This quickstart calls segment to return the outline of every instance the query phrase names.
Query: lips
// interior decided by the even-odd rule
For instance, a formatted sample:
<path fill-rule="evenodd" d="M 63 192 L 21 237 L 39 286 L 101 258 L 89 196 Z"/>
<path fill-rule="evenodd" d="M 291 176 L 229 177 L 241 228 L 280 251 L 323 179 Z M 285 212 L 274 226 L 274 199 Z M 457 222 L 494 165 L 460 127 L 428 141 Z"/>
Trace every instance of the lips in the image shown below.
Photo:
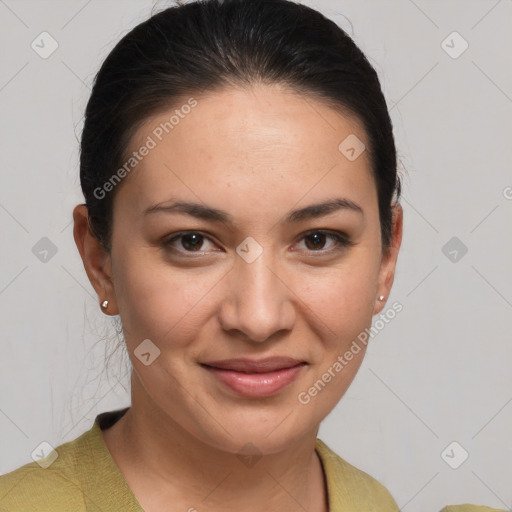
<path fill-rule="evenodd" d="M 257 360 L 253 360 L 246 358 L 241 358 L 225 360 L 209 361 L 202 363 L 202 365 L 223 370 L 230 370 L 235 372 L 252 374 L 257 373 L 268 373 L 291 368 L 304 364 L 304 362 L 293 358 L 287 357 L 276 356 Z"/>
<path fill-rule="evenodd" d="M 229 388 L 230 392 L 247 399 L 264 399 L 280 393 L 302 374 L 306 363 L 289 357 L 271 357 L 264 359 L 255 360 L 247 359 L 234 359 L 218 361 L 211 361 L 201 364 L 208 374 L 225 389 Z"/>

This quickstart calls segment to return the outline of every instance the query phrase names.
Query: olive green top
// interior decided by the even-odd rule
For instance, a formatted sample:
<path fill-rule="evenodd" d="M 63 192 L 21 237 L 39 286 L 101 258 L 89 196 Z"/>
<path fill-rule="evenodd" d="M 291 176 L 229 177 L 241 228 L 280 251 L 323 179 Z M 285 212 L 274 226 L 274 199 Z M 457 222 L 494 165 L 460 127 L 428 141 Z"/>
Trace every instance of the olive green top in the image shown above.
<path fill-rule="evenodd" d="M 114 461 L 101 435 L 101 431 L 114 424 L 129 408 L 98 414 L 91 429 L 74 440 L 60 445 L 55 450 L 59 456 L 45 469 L 45 460 L 50 460 L 51 454 L 37 462 L 30 463 L 0 477 L 0 512 L 144 512 Z M 329 512 L 398 512 L 399 508 L 386 488 L 369 475 L 346 462 L 317 438 L 315 448 L 321 460 L 327 484 Z M 442 512 L 483 512 L 497 510 L 485 507 L 459 506 L 445 508 Z"/>

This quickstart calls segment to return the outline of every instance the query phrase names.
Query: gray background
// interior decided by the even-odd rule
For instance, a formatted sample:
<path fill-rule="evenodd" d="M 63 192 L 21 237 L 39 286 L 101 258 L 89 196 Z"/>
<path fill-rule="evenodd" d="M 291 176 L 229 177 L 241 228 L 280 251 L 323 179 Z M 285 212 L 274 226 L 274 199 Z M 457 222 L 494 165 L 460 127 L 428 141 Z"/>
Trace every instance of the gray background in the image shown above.
<path fill-rule="evenodd" d="M 368 1 L 306 1 L 340 24 L 359 44 L 379 73 L 391 111 L 404 178 L 404 238 L 389 307 L 396 299 L 404 308 L 371 342 L 365 361 L 350 390 L 321 426 L 319 437 L 344 458 L 383 482 L 404 511 L 436 511 L 446 504 L 469 502 L 503 508 L 512 506 L 512 349 L 510 326 L 512 307 L 512 241 L 511 234 L 512 188 L 512 67 L 510 63 L 512 4 L 511 0 L 433 1 L 422 0 Z M 72 238 L 71 209 L 82 200 L 78 177 L 78 140 L 92 80 L 101 62 L 123 34 L 150 15 L 154 1 L 46 1 L 0 0 L 0 77 L 1 160 L 0 217 L 2 248 L 0 255 L 1 356 L 0 361 L 0 475 L 31 461 L 31 452 L 44 440 L 55 446 L 75 438 L 91 427 L 97 413 L 129 405 L 127 361 L 121 349 L 111 360 L 109 370 L 104 372 L 105 358 L 118 340 L 112 319 L 102 314 Z M 60 45 L 48 59 L 41 58 L 30 45 L 46 30 Z M 470 457 L 455 470 L 440 455 L 453 440 L 461 446 L 448 451 L 452 465 L 466 449 Z M 455 36 L 442 43 L 455 30 L 470 46 L 455 59 L 463 42 Z M 49 239 L 57 252 L 40 253 L 48 244 Z"/>

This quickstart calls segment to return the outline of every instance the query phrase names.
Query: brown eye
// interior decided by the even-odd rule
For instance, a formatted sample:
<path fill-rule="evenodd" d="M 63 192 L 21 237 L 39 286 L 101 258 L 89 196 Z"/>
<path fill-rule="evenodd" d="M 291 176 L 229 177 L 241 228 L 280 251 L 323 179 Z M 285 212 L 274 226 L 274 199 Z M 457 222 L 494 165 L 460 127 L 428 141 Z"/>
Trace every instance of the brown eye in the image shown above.
<path fill-rule="evenodd" d="M 190 250 L 194 251 L 198 250 L 202 246 L 204 237 L 202 235 L 194 234 L 188 234 L 180 237 L 182 240 L 181 244 L 186 250 Z"/>
<path fill-rule="evenodd" d="M 326 254 L 344 249 L 355 244 L 347 238 L 349 237 L 339 232 L 333 232 L 321 230 L 315 230 L 304 235 L 302 239 L 305 241 L 306 250 L 315 253 Z M 329 240 L 333 241 L 327 249 L 325 247 Z"/>
<path fill-rule="evenodd" d="M 305 237 L 305 240 L 308 241 L 308 240 L 312 243 L 308 244 L 306 241 L 306 245 L 309 250 L 315 250 L 322 249 L 325 244 L 325 243 L 327 236 L 323 233 L 318 232 L 312 234 Z"/>
<path fill-rule="evenodd" d="M 183 253 L 204 252 L 208 251 L 208 242 L 213 245 L 213 242 L 206 236 L 198 232 L 182 232 L 174 235 L 163 242 L 164 247 L 178 253 Z"/>

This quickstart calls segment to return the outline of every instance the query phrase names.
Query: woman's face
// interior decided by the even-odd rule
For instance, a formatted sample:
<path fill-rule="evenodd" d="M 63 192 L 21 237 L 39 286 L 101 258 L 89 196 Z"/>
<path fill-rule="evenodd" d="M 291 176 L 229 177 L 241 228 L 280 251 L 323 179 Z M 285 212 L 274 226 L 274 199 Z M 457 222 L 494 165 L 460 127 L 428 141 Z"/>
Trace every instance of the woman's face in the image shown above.
<path fill-rule="evenodd" d="M 264 453 L 275 453 L 313 432 L 346 392 L 362 361 L 365 345 L 338 373 L 332 369 L 383 306 L 376 297 L 389 294 L 398 247 L 383 258 L 376 187 L 371 174 L 367 150 L 357 156 L 366 140 L 364 129 L 355 118 L 342 116 L 315 98 L 298 95 L 280 88 L 260 85 L 247 90 L 226 89 L 195 97 L 197 105 L 189 109 L 178 106 L 149 119 L 132 140 L 131 151 L 137 151 L 144 145 L 150 148 L 117 188 L 114 203 L 112 251 L 107 263 L 114 284 L 108 310 L 121 316 L 127 347 L 134 367 L 135 409 L 157 409 L 201 442 L 236 454 L 248 442 Z M 303 365 L 264 376 L 209 368 L 204 363 L 243 358 L 253 361 L 276 356 L 292 358 Z M 331 368 L 331 380 L 315 392 L 307 392 Z M 161 127 L 178 110 L 172 129 Z M 171 208 L 176 203 L 195 203 L 195 208 Z M 338 205 L 326 210 L 321 205 L 338 201 Z"/>

